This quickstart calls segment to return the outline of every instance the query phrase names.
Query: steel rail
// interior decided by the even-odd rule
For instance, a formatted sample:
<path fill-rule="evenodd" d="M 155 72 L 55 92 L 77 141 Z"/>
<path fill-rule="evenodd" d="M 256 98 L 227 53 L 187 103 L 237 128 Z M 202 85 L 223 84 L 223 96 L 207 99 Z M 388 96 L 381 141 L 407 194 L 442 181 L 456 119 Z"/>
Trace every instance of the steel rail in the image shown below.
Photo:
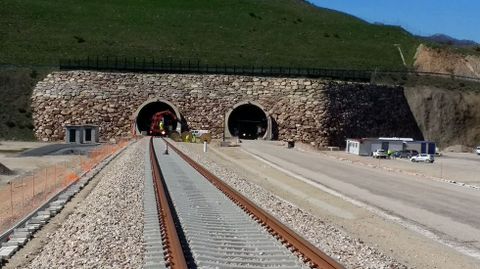
<path fill-rule="evenodd" d="M 166 265 L 173 269 L 182 268 L 180 269 L 188 268 L 180 240 L 178 235 L 173 217 L 172 208 L 174 207 L 169 202 L 167 191 L 155 151 L 153 141 L 153 137 L 151 137 L 149 142 L 150 144 L 150 158 L 152 169 L 152 174 L 154 183 L 154 187 L 157 201 L 157 208 L 160 222 L 164 229 L 163 238 L 163 244 L 166 252 L 165 255 L 167 261 Z"/>
<path fill-rule="evenodd" d="M 301 257 L 304 262 L 314 268 L 331 269 L 345 269 L 345 267 L 309 242 L 285 225 L 264 210 L 256 205 L 244 196 L 225 183 L 212 173 L 196 162 L 177 148 L 171 143 L 164 139 L 165 143 L 170 147 L 183 159 L 221 191 L 230 199 L 245 211 L 250 214 L 269 231 L 272 235 L 280 238 L 282 242 Z"/>

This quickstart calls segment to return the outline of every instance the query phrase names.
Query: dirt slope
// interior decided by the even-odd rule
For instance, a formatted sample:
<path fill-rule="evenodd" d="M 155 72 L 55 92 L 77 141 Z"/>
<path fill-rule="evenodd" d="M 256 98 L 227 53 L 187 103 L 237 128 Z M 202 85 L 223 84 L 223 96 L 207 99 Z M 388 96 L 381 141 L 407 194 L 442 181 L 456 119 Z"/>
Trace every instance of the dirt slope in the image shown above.
<path fill-rule="evenodd" d="M 423 134 L 426 140 L 436 141 L 441 148 L 457 144 L 472 147 L 480 144 L 480 88 L 477 90 L 458 90 L 446 89 L 430 86 L 418 86 L 416 87 L 406 87 L 404 93 L 419 127 Z"/>
<path fill-rule="evenodd" d="M 480 57 L 472 55 L 464 55 L 443 49 L 431 48 L 421 44 L 417 49 L 415 56 L 414 68 L 419 71 L 426 72 L 446 73 L 471 77 L 480 78 Z"/>

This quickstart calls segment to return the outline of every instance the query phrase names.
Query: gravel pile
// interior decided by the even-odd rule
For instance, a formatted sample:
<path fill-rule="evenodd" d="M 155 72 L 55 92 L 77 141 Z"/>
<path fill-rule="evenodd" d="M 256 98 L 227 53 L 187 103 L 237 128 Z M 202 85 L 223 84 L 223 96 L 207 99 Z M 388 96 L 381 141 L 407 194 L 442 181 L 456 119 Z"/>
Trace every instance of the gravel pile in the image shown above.
<path fill-rule="evenodd" d="M 48 235 L 48 242 L 27 268 L 141 268 L 143 264 L 143 195 L 145 140 L 131 146 L 115 160 L 96 176 L 101 178 L 99 183 L 79 206 L 54 233 Z"/>
<path fill-rule="evenodd" d="M 403 268 L 409 268 L 401 264 L 392 258 L 369 246 L 359 239 L 353 238 L 348 235 L 343 231 L 332 225 L 323 221 L 319 218 L 299 208 L 276 196 L 259 186 L 246 180 L 233 171 L 213 162 L 177 143 L 177 145 L 180 149 L 224 181 L 287 225 L 329 255 L 336 259 L 347 268 L 392 269 Z"/>

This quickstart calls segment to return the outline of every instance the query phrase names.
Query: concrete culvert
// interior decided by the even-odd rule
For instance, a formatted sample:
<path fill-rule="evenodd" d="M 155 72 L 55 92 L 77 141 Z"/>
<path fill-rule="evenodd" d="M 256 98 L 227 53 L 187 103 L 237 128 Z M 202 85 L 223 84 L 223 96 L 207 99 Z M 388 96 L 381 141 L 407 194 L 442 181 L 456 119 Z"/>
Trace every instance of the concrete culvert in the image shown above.
<path fill-rule="evenodd" d="M 242 139 L 271 139 L 271 121 L 267 113 L 259 106 L 255 104 L 248 103 L 238 105 L 231 110 L 227 115 L 227 125 L 228 131 L 226 137 L 231 136 L 238 137 Z"/>
<path fill-rule="evenodd" d="M 164 128 L 169 132 L 175 131 L 180 132 L 180 121 L 181 119 L 177 109 L 169 103 L 165 101 L 152 101 L 144 104 L 137 110 L 136 117 L 136 125 L 138 133 L 147 132 L 145 133 L 149 134 L 150 128 L 152 121 L 153 116 L 158 112 L 167 111 L 172 112 L 164 114 Z"/>

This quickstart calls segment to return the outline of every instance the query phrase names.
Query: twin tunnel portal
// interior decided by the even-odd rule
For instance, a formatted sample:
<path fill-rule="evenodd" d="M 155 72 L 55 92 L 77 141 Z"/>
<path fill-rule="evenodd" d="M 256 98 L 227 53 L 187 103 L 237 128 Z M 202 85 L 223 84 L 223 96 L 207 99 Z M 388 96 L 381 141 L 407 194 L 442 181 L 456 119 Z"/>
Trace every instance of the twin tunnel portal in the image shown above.
<path fill-rule="evenodd" d="M 224 134 L 226 138 L 233 137 L 238 137 L 242 139 L 272 139 L 272 121 L 269 115 L 262 106 L 254 102 L 246 101 L 237 104 L 230 108 L 225 115 L 224 121 Z M 162 119 L 163 128 L 170 132 L 178 132 L 179 134 L 190 129 L 187 121 L 182 115 L 177 107 L 169 101 L 163 100 L 150 100 L 141 105 L 135 114 L 135 131 L 139 134 L 150 134 L 151 127 L 155 114 L 164 111 L 170 111 Z"/>

